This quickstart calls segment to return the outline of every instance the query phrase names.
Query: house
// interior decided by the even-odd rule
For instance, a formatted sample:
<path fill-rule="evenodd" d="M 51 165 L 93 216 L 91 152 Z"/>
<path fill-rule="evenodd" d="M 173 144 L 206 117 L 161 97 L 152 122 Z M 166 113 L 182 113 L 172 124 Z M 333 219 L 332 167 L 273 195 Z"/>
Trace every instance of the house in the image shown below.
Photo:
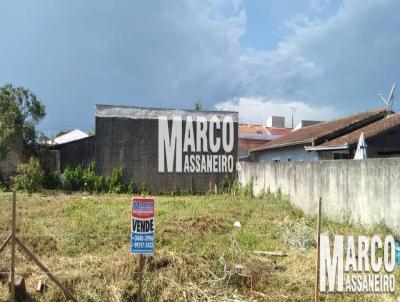
<path fill-rule="evenodd" d="M 298 129 L 287 135 L 254 148 L 250 152 L 250 157 L 252 161 L 297 161 L 316 160 L 339 159 L 353 159 L 358 140 L 363 131 L 368 148 L 367 151 L 369 158 L 380 157 L 400 156 L 400 115 L 389 111 L 385 108 L 381 108 L 365 112 L 360 113 L 334 120 L 315 124 Z"/>
<path fill-rule="evenodd" d="M 52 146 L 50 151 L 56 151 L 57 153 L 55 163 L 56 161 L 56 170 L 63 172 L 69 166 L 75 166 L 80 165 L 84 168 L 88 168 L 91 163 L 95 160 L 95 135 L 92 135 L 69 141 L 63 143 L 59 143 Z"/>
<path fill-rule="evenodd" d="M 278 116 L 272 116 L 268 117 L 266 125 L 248 124 L 239 124 L 238 129 L 238 156 L 239 160 L 246 160 L 249 156 L 250 150 L 260 146 L 270 141 L 286 135 L 292 131 L 292 128 L 285 128 L 284 126 L 285 118 Z"/>
<path fill-rule="evenodd" d="M 75 129 L 75 130 L 67 132 L 68 133 L 61 133 L 63 134 L 56 137 L 52 140 L 48 140 L 46 143 L 50 145 L 55 145 L 62 144 L 85 138 L 87 138 L 89 135 L 86 133 L 78 129 Z"/>
<path fill-rule="evenodd" d="M 84 168 L 89 167 L 90 163 L 94 161 L 95 145 L 95 135 L 90 136 L 84 132 L 76 128 L 75 130 L 66 132 L 61 132 L 52 140 L 48 140 L 39 144 L 33 148 L 33 154 L 38 157 L 42 168 L 46 171 L 57 171 L 63 173 L 68 166 L 75 166 L 80 165 Z"/>

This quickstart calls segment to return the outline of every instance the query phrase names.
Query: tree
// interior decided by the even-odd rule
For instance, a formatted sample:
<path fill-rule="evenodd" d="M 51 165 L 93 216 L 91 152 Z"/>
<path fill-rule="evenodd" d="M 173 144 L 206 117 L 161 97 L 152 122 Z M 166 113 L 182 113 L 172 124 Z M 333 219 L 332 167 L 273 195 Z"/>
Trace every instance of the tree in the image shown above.
<path fill-rule="evenodd" d="M 0 87 L 0 161 L 4 159 L 8 153 L 22 143 L 23 147 L 28 148 L 36 142 L 37 131 L 36 133 L 36 126 L 45 116 L 45 107 L 30 90 L 23 87 L 13 87 L 10 83 Z"/>
<path fill-rule="evenodd" d="M 194 109 L 197 111 L 201 111 L 202 109 L 201 101 L 199 100 L 198 99 L 195 103 Z"/>

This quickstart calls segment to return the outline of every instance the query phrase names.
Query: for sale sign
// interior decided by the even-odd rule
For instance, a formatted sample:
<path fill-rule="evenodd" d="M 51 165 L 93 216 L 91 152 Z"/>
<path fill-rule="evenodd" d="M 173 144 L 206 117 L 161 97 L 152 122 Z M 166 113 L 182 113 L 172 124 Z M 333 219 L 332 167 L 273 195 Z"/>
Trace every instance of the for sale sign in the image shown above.
<path fill-rule="evenodd" d="M 155 200 L 150 198 L 132 198 L 131 228 L 131 253 L 136 254 L 154 254 L 154 204 Z"/>

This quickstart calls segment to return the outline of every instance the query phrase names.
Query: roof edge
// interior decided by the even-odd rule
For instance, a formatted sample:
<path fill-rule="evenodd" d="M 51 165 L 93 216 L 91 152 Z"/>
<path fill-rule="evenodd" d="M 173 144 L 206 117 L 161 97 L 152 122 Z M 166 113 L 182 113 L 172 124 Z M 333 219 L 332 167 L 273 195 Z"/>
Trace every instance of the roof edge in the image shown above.
<path fill-rule="evenodd" d="M 275 149 L 284 147 L 297 145 L 307 143 L 312 143 L 313 139 L 307 139 L 309 140 L 304 140 L 292 142 L 285 143 L 283 144 L 273 145 L 269 147 L 261 146 L 250 150 L 250 152 L 254 152 L 266 150 Z"/>
<path fill-rule="evenodd" d="M 337 150 L 345 150 L 349 148 L 349 144 L 345 143 L 347 144 L 332 146 L 314 146 L 316 147 L 311 146 L 309 147 L 305 146 L 305 150 L 310 151 L 320 151 Z"/>

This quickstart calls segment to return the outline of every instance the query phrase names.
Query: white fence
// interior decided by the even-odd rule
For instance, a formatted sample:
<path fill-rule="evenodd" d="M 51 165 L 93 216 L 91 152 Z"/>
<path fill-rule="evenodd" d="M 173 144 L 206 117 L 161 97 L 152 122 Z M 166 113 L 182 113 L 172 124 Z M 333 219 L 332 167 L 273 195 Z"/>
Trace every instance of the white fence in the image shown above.
<path fill-rule="evenodd" d="M 243 184 L 247 184 L 252 178 L 254 182 L 253 189 L 256 195 L 268 190 L 275 193 L 279 188 L 284 195 L 288 196 L 291 202 L 309 214 L 316 214 L 318 200 L 321 196 L 323 203 L 323 214 L 332 217 L 341 219 L 345 218 L 355 222 L 366 224 L 371 224 L 383 222 L 388 226 L 397 230 L 400 230 L 400 158 L 390 158 L 386 159 L 350 160 L 266 163 L 240 163 L 238 168 L 239 172 L 239 181 Z"/>

